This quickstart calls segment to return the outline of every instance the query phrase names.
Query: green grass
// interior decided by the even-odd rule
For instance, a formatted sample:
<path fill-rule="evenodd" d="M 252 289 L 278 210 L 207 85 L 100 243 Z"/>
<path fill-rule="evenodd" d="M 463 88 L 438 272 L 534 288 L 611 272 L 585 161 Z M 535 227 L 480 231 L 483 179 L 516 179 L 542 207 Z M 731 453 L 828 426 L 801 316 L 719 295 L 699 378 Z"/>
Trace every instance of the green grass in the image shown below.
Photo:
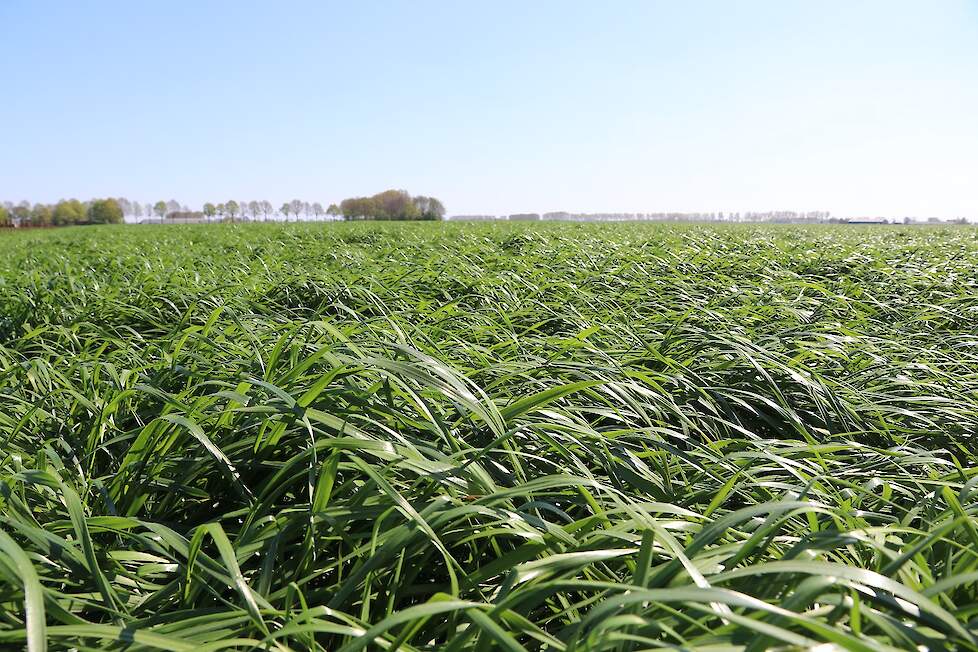
<path fill-rule="evenodd" d="M 978 236 L 974 229 L 633 225 L 271 224 L 186 227 L 114 227 L 0 234 L 0 648 L 99 650 L 639 650 L 886 649 L 978 650 Z"/>

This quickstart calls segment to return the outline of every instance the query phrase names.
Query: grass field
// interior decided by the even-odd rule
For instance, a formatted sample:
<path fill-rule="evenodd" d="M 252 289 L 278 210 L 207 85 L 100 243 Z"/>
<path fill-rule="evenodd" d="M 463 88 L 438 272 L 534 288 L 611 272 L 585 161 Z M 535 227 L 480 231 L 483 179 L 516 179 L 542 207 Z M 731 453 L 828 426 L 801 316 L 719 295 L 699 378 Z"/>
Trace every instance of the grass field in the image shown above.
<path fill-rule="evenodd" d="M 659 649 L 978 650 L 978 232 L 970 229 L 660 225 L 270 224 L 178 227 L 115 227 L 0 233 L 0 648 L 99 650 L 644 650 Z"/>

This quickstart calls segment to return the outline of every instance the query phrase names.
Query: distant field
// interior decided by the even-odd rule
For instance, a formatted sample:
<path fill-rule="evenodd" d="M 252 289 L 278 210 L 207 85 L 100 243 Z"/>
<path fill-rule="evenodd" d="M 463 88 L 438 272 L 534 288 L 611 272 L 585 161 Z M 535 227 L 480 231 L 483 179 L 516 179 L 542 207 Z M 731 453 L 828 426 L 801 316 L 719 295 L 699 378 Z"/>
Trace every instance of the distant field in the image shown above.
<path fill-rule="evenodd" d="M 97 227 L 0 234 L 0 648 L 103 650 L 535 650 L 762 649 L 978 650 L 978 230 L 967 228 L 806 227 L 753 225 L 344 223 Z"/>

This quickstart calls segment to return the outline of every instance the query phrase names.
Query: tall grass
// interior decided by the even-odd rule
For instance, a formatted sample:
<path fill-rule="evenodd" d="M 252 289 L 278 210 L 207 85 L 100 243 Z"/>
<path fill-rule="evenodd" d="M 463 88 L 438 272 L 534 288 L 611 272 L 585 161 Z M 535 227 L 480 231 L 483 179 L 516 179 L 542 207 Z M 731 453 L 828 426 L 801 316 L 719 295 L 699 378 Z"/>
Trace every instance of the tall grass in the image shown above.
<path fill-rule="evenodd" d="M 974 230 L 620 225 L 316 225 L 117 227 L 11 235 L 0 238 L 0 648 L 99 650 L 631 650 L 895 649 L 978 650 L 978 235 Z"/>

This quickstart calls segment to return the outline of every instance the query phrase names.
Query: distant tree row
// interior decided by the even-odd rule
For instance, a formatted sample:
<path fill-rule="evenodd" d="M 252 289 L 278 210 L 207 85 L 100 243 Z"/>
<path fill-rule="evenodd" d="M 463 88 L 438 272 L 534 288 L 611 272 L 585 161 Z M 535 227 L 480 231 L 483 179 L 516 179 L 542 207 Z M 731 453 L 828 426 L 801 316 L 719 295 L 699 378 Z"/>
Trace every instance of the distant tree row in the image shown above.
<path fill-rule="evenodd" d="M 122 223 L 124 219 L 123 209 L 115 198 L 95 199 L 85 202 L 74 199 L 62 200 L 54 204 L 31 204 L 25 201 L 15 204 L 8 202 L 0 203 L 0 227 L 19 226 L 63 226 L 81 224 L 101 224 Z"/>
<path fill-rule="evenodd" d="M 388 190 L 369 197 L 346 198 L 339 205 L 331 204 L 326 208 L 319 202 L 312 203 L 297 199 L 286 202 L 276 209 L 268 200 L 206 202 L 200 211 L 195 211 L 173 199 L 144 204 L 123 197 L 92 200 L 85 203 L 75 199 L 62 200 L 55 204 L 31 204 L 25 201 L 15 204 L 8 202 L 0 203 L 0 226 L 63 226 L 77 224 L 122 223 L 128 215 L 131 221 L 158 221 L 162 223 L 228 221 L 267 221 L 281 215 L 287 221 L 305 219 L 388 220 L 442 220 L 446 209 L 437 198 L 425 196 L 411 196 L 406 190 Z"/>
<path fill-rule="evenodd" d="M 294 199 L 281 205 L 277 211 L 269 201 L 265 200 L 238 201 L 232 200 L 216 204 L 208 202 L 203 205 L 202 213 L 208 221 L 219 220 L 237 221 L 239 219 L 246 219 L 252 221 L 267 221 L 277 215 L 283 216 L 287 222 L 290 218 L 298 221 L 302 215 L 307 219 L 323 219 L 324 215 L 333 218 L 339 217 L 339 209 L 334 203 L 325 210 L 320 202 L 310 202 Z"/>
<path fill-rule="evenodd" d="M 442 203 L 434 197 L 418 196 L 412 197 L 406 190 L 388 190 L 369 197 L 357 197 L 345 199 L 339 204 L 339 212 L 346 220 L 442 220 L 446 210 Z"/>
<path fill-rule="evenodd" d="M 572 213 L 560 211 L 542 214 L 543 220 L 571 221 L 680 221 L 741 222 L 778 222 L 791 223 L 824 222 L 830 220 L 830 213 L 821 211 L 802 212 L 790 211 L 747 212 L 671 212 L 637 213 Z"/>
<path fill-rule="evenodd" d="M 341 219 L 341 213 L 338 205 L 332 204 L 326 209 L 318 202 L 312 203 L 296 199 L 284 203 L 277 209 L 267 200 L 238 201 L 233 200 L 217 203 L 206 202 L 200 211 L 195 211 L 175 200 L 160 200 L 154 203 L 143 203 L 119 197 L 108 200 L 95 200 L 83 202 L 74 199 L 61 201 L 56 204 L 32 204 L 26 201 L 15 204 L 11 202 L 0 203 L 0 226 L 61 226 L 77 224 L 99 223 L 103 221 L 122 222 L 127 216 L 133 221 L 181 222 L 186 221 L 267 221 L 281 215 L 286 221 L 292 219 Z M 104 201 L 111 201 L 115 208 L 106 212 Z"/>
<path fill-rule="evenodd" d="M 830 213 L 821 211 L 805 212 L 782 211 L 733 213 L 715 212 L 669 212 L 647 213 L 575 213 L 564 211 L 541 213 L 521 213 L 497 216 L 491 215 L 459 215 L 448 218 L 454 220 L 465 220 L 554 221 L 703 221 L 726 222 L 776 222 L 795 223 L 826 222 L 831 221 Z"/>

